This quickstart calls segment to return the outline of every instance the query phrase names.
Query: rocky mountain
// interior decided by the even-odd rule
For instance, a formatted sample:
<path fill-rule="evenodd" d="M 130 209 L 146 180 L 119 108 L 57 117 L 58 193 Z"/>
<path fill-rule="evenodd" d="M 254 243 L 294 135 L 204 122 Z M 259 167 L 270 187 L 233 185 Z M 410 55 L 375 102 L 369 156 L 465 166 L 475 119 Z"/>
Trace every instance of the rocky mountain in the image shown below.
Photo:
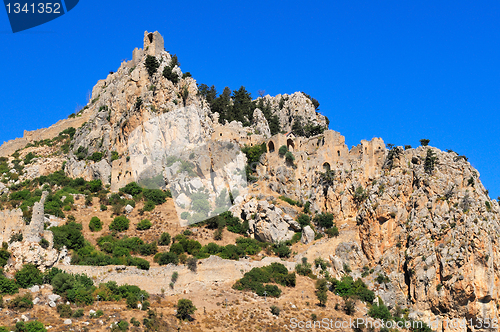
<path fill-rule="evenodd" d="M 12 257 L 8 267 L 16 271 L 29 262 L 47 269 L 56 264 L 69 264 L 68 250 L 54 250 L 52 232 L 43 229 L 44 222 L 50 223 L 51 205 L 44 190 L 63 190 L 64 184 L 45 184 L 40 178 L 55 174 L 85 183 L 95 181 L 109 190 L 98 198 L 103 206 L 117 191 L 129 203 L 139 200 L 134 192 L 122 189 L 135 181 L 145 188 L 168 190 L 177 215 L 164 213 L 165 218 L 186 224 L 204 221 L 213 229 L 214 216 L 228 210 L 233 215 L 222 224 L 232 231 L 278 247 L 288 242 L 296 251 L 286 264 L 290 271 L 304 259 L 327 259 L 329 276 L 361 278 L 391 310 L 407 309 L 407 318 L 426 321 L 440 320 L 439 331 L 460 331 L 442 323 L 446 318 L 467 319 L 475 322 L 498 318 L 500 265 L 499 240 L 500 226 L 498 201 L 491 199 L 479 178 L 479 173 L 468 162 L 466 157 L 423 144 L 419 148 L 387 147 L 381 138 L 374 138 L 349 149 L 340 133 L 328 129 L 329 120 L 318 112 L 319 102 L 302 92 L 251 99 L 241 89 L 231 97 L 225 92 L 219 96 L 198 85 L 189 73 L 182 73 L 177 57 L 165 51 L 163 39 L 159 33 L 144 32 L 144 49 L 134 49 L 132 60 L 121 64 L 118 70 L 96 84 L 89 103 L 81 112 L 46 129 L 25 134 L 23 138 L 7 142 L 0 148 L 1 195 L 0 228 L 2 241 L 7 242 L 16 234 L 22 234 L 25 240 L 12 242 L 9 247 Z M 191 280 L 187 270 L 182 284 L 188 288 L 196 283 L 197 290 L 207 286 L 201 280 Z M 33 204 L 26 207 L 28 184 L 40 192 Z M 217 274 L 207 258 L 202 269 L 210 274 L 212 287 Z M 236 110 L 246 110 L 242 121 L 227 121 Z M 91 206 L 93 192 L 87 189 L 85 203 L 82 208 Z M 236 266 L 245 272 L 257 264 L 243 263 Z M 42 237 L 49 240 L 48 249 L 38 246 Z M 322 277 L 324 272 L 315 266 L 311 274 Z M 132 283 L 135 277 L 124 274 L 120 277 Z M 230 279 L 241 278 L 243 273 L 232 272 Z M 65 196 L 77 199 L 79 194 L 68 192 Z M 132 215 L 133 206 L 128 205 L 127 215 Z M 467 330 L 479 330 L 468 322 Z M 158 224 L 169 223 L 158 216 Z"/>

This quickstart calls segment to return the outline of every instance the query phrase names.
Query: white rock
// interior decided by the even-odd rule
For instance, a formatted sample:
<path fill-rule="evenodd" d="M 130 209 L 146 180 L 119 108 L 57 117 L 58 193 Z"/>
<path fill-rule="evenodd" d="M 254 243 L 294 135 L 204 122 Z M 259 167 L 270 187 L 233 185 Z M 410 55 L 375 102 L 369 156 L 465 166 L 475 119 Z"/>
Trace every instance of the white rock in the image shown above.
<path fill-rule="evenodd" d="M 125 208 L 125 211 L 127 214 L 131 213 L 134 209 L 131 205 L 127 205 Z"/>
<path fill-rule="evenodd" d="M 29 289 L 32 293 L 35 293 L 40 291 L 40 287 L 37 285 L 35 285 Z"/>
<path fill-rule="evenodd" d="M 70 319 L 66 319 L 65 321 L 64 319 L 64 324 L 67 325 L 71 325 L 72 324 L 72 320 Z"/>
<path fill-rule="evenodd" d="M 49 306 L 53 308 L 54 307 L 56 307 L 56 303 L 54 301 L 50 301 L 48 304 Z"/>
<path fill-rule="evenodd" d="M 33 304 L 36 305 L 40 302 L 40 300 L 38 297 L 33 300 Z"/>
<path fill-rule="evenodd" d="M 302 233 L 301 242 L 305 244 L 308 244 L 314 241 L 315 234 L 314 232 L 309 225 L 304 227 Z"/>
<path fill-rule="evenodd" d="M 55 294 L 52 294 L 48 296 L 48 299 L 53 302 L 54 302 L 58 301 L 61 297 L 59 295 Z"/>

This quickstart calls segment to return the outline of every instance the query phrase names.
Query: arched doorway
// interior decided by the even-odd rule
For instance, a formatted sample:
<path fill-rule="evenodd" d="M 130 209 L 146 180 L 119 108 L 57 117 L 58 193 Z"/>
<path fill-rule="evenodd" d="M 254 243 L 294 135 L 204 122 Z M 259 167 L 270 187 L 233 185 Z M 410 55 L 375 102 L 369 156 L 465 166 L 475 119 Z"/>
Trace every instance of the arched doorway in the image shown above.
<path fill-rule="evenodd" d="M 323 165 L 323 168 L 325 172 L 327 172 L 331 170 L 331 167 L 329 163 L 327 162 L 326 161 Z"/>
<path fill-rule="evenodd" d="M 288 139 L 287 141 L 287 145 L 288 151 L 293 152 L 294 150 L 294 144 L 292 139 Z"/>
<path fill-rule="evenodd" d="M 271 140 L 268 144 L 268 153 L 269 151 L 271 153 L 275 151 L 275 146 L 273 142 Z"/>

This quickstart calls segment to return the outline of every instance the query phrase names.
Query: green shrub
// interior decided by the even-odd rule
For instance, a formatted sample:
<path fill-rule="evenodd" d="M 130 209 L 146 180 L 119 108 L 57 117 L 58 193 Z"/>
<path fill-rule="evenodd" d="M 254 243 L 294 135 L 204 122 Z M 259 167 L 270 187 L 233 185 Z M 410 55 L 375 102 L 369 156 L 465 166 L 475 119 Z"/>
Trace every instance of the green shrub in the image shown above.
<path fill-rule="evenodd" d="M 198 261 L 196 257 L 189 257 L 187 261 L 187 266 L 192 272 L 196 272 L 197 270 L 197 261 Z"/>
<path fill-rule="evenodd" d="M 92 217 L 89 223 L 89 228 L 92 232 L 101 231 L 102 229 L 103 224 L 99 218 L 94 216 L 95 217 Z"/>
<path fill-rule="evenodd" d="M 176 317 L 181 320 L 185 320 L 189 318 L 197 309 L 193 304 L 191 300 L 185 299 L 179 299 L 177 305 L 177 313 Z"/>
<path fill-rule="evenodd" d="M 159 189 L 145 189 L 143 190 L 144 196 L 147 200 L 152 202 L 156 205 L 160 205 L 166 202 L 166 198 L 170 198 L 172 197 L 170 192 L 165 192 Z"/>
<path fill-rule="evenodd" d="M 136 230 L 146 230 L 151 228 L 152 226 L 151 220 L 145 219 L 143 220 L 137 224 L 136 228 L 138 229 Z"/>
<path fill-rule="evenodd" d="M 179 82 L 179 78 L 178 74 L 174 72 L 170 66 L 166 66 L 163 71 L 163 73 L 162 73 L 165 78 L 169 80 L 173 83 L 176 84 Z"/>
<path fill-rule="evenodd" d="M 153 211 L 155 207 L 155 204 L 151 201 L 146 201 L 142 210 L 148 212 Z"/>
<path fill-rule="evenodd" d="M 119 232 L 121 232 L 129 229 L 130 220 L 123 216 L 119 216 L 119 217 L 114 218 L 113 222 L 110 224 L 109 229 L 111 230 L 115 230 Z"/>
<path fill-rule="evenodd" d="M 339 235 L 339 231 L 337 227 L 335 226 L 333 226 L 333 227 L 326 230 L 325 232 L 328 236 L 329 238 L 338 236 Z"/>
<path fill-rule="evenodd" d="M 103 153 L 99 152 L 94 152 L 94 153 L 86 159 L 90 160 L 96 162 L 96 163 L 101 161 L 103 157 Z"/>
<path fill-rule="evenodd" d="M 136 197 L 143 192 L 143 189 L 135 182 L 130 182 L 132 183 L 128 183 L 125 187 L 120 189 L 120 191 L 133 196 L 134 197 Z"/>
<path fill-rule="evenodd" d="M 145 66 L 149 75 L 149 76 L 153 76 L 157 71 L 160 65 L 160 64 L 156 58 L 155 56 L 147 55 L 145 62 Z"/>
<path fill-rule="evenodd" d="M 72 310 L 70 305 L 64 304 L 58 304 L 56 308 L 56 309 L 59 314 L 61 318 L 68 318 L 72 317 L 73 313 L 73 310 Z"/>
<path fill-rule="evenodd" d="M 311 219 L 310 216 L 309 216 L 305 214 L 299 214 L 299 216 L 297 218 L 297 222 L 303 227 L 304 227 L 310 224 Z"/>
<path fill-rule="evenodd" d="M 141 323 L 134 317 L 132 317 L 130 321 L 131 324 L 136 327 L 139 327 Z"/>
<path fill-rule="evenodd" d="M 281 258 L 286 258 L 290 257 L 291 253 L 291 252 L 290 248 L 283 243 L 279 243 L 279 244 L 273 246 L 273 252 Z"/>
<path fill-rule="evenodd" d="M 332 287 L 334 292 L 338 295 L 344 297 L 357 297 L 363 301 L 368 303 L 372 303 L 375 298 L 374 292 L 369 290 L 364 282 L 360 278 L 355 281 L 349 276 L 344 276 L 340 281 L 336 280 L 332 280 Z"/>
<path fill-rule="evenodd" d="M 13 299 L 9 302 L 8 307 L 9 309 L 18 311 L 22 312 L 33 308 L 33 299 L 31 293 L 28 293 L 22 296 L 18 296 Z"/>
<path fill-rule="evenodd" d="M 119 159 L 119 155 L 118 152 L 114 151 L 112 151 L 111 154 L 111 161 L 114 161 Z"/>
<path fill-rule="evenodd" d="M 307 263 L 307 258 L 305 256 L 302 260 L 302 263 L 296 265 L 295 267 L 295 271 L 300 275 L 306 276 L 310 276 L 314 275 L 312 273 L 311 264 Z"/>
<path fill-rule="evenodd" d="M 272 263 L 271 265 L 260 268 L 254 268 L 250 271 L 244 274 L 244 277 L 236 282 L 233 286 L 234 289 L 241 290 L 251 290 L 260 296 L 264 296 L 264 292 L 266 292 L 267 296 L 275 297 L 279 297 L 282 291 L 275 285 L 262 285 L 265 283 L 277 283 L 284 286 L 291 287 L 295 287 L 296 281 L 295 273 L 288 273 L 288 271 L 284 265 L 277 263 Z"/>
<path fill-rule="evenodd" d="M 376 277 L 376 281 L 380 284 L 385 283 L 389 283 L 390 281 L 390 279 L 384 274 L 378 274 L 377 279 Z"/>
<path fill-rule="evenodd" d="M 292 152 L 289 151 L 285 153 L 285 157 L 286 161 L 291 162 L 292 162 L 296 159 L 295 158 L 292 153 Z"/>
<path fill-rule="evenodd" d="M 79 318 L 84 316 L 84 310 L 82 309 L 78 309 L 74 311 L 72 317 L 75 318 Z"/>
<path fill-rule="evenodd" d="M 384 304 L 380 298 L 379 299 L 379 304 L 373 304 L 370 308 L 368 312 L 369 316 L 375 319 L 380 319 L 386 321 L 391 320 L 392 316 L 388 308 Z"/>
<path fill-rule="evenodd" d="M 158 264 L 160 265 L 164 265 L 171 264 L 178 265 L 179 263 L 179 258 L 177 254 L 173 252 L 165 252 L 167 253 L 162 253 L 158 258 Z"/>
<path fill-rule="evenodd" d="M 137 308 L 137 304 L 138 300 L 136 295 L 134 294 L 129 294 L 126 299 L 127 307 L 131 309 L 135 309 Z"/>
<path fill-rule="evenodd" d="M 285 155 L 288 151 L 288 149 L 286 145 L 282 145 L 279 149 L 279 154 L 281 155 Z"/>
<path fill-rule="evenodd" d="M 285 196 L 279 196 L 278 198 L 290 204 L 291 205 L 299 205 L 299 202 L 296 201 L 292 199 Z"/>
<path fill-rule="evenodd" d="M 10 294 L 10 295 L 14 294 L 18 292 L 19 288 L 15 281 L 7 278 L 4 275 L 0 274 L 0 294 Z"/>
<path fill-rule="evenodd" d="M 188 220 L 188 218 L 192 215 L 188 212 L 182 212 L 181 215 L 181 219 L 184 220 Z"/>
<path fill-rule="evenodd" d="M 313 222 L 319 225 L 320 227 L 328 229 L 334 226 L 333 219 L 334 219 L 333 214 L 329 213 L 321 213 L 319 214 L 318 214 L 314 217 Z"/>
<path fill-rule="evenodd" d="M 47 330 L 41 322 L 34 320 L 36 321 L 31 321 L 26 323 L 22 321 L 17 322 L 15 326 L 15 332 L 47 332 Z M 0 327 L 0 331 L 2 331 L 3 332 L 1 328 Z"/>
<path fill-rule="evenodd" d="M 22 288 L 28 288 L 34 285 L 43 285 L 43 275 L 34 264 L 25 264 L 22 269 L 15 273 L 15 277 L 17 284 Z"/>
<path fill-rule="evenodd" d="M 316 282 L 316 289 L 315 293 L 320 303 L 320 306 L 325 306 L 327 301 L 328 296 L 327 291 L 328 291 L 327 280 L 325 279 L 318 279 Z"/>
<path fill-rule="evenodd" d="M 421 139 L 420 142 L 421 146 L 428 146 L 428 145 L 430 141 L 429 139 Z"/>
<path fill-rule="evenodd" d="M 165 232 L 161 234 L 159 241 L 159 245 L 165 246 L 169 245 L 171 241 L 171 237 L 169 233 Z"/>
<path fill-rule="evenodd" d="M 102 204 L 100 206 L 100 211 L 106 211 L 108 208 L 106 205 Z"/>
<path fill-rule="evenodd" d="M 82 228 L 82 225 L 74 222 L 69 222 L 68 224 L 61 226 L 51 228 L 54 238 L 53 239 L 55 249 L 61 249 L 64 245 L 69 249 L 74 249 L 76 250 L 82 248 L 85 240 L 81 232 Z"/>
<path fill-rule="evenodd" d="M 10 257 L 10 252 L 4 248 L 3 248 L 1 249 L 0 250 L 0 267 L 4 267 L 7 263 L 7 262 Z"/>
<path fill-rule="evenodd" d="M 269 308 L 271 309 L 271 313 L 276 316 L 279 316 L 280 312 L 280 308 L 274 305 L 273 305 Z"/>

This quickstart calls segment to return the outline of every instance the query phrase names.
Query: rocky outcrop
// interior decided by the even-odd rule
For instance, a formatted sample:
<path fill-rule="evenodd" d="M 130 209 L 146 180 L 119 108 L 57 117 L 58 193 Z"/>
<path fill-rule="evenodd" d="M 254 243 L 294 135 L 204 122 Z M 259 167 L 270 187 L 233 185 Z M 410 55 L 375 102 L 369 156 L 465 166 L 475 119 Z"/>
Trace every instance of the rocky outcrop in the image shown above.
<path fill-rule="evenodd" d="M 43 272 L 48 268 L 52 268 L 55 264 L 64 262 L 68 265 L 69 261 L 68 251 L 65 249 L 59 251 L 50 247 L 46 249 L 44 248 L 38 243 L 23 241 L 21 242 L 14 242 L 9 246 L 9 250 L 11 253 L 11 257 L 6 267 L 5 266 L 6 271 L 14 272 L 19 270 L 26 264 L 34 264 Z"/>
<path fill-rule="evenodd" d="M 300 225 L 292 218 L 286 214 L 278 207 L 266 201 L 257 201 L 256 199 L 252 199 L 242 206 L 241 214 L 249 223 L 249 233 L 259 240 L 265 242 L 278 243 L 291 239 L 295 233 L 301 230 Z"/>
<path fill-rule="evenodd" d="M 268 95 L 266 96 L 257 98 L 257 102 L 262 98 L 265 105 L 267 104 L 271 109 L 272 114 L 278 116 L 280 127 L 283 131 L 287 132 L 291 130 L 294 122 L 298 120 L 304 125 L 310 124 L 313 125 L 318 125 L 325 128 L 328 128 L 328 119 L 316 111 L 316 108 L 311 99 L 301 92 L 296 92 L 290 95 L 286 94 L 281 95 L 279 94 L 273 97 Z"/>
<path fill-rule="evenodd" d="M 253 117 L 253 126 L 257 134 L 259 134 L 267 138 L 271 137 L 271 132 L 269 127 L 268 122 L 265 117 L 261 110 L 257 108 L 257 109 L 254 110 Z"/>

